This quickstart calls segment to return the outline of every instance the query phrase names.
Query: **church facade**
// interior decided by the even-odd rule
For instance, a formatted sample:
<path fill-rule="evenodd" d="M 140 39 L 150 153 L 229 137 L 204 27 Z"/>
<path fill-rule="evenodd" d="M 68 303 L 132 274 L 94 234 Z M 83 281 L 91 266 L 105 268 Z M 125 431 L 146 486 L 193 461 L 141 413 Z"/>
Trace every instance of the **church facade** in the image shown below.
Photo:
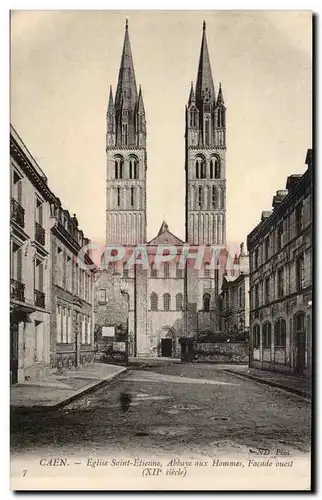
<path fill-rule="evenodd" d="M 117 86 L 114 98 L 111 87 L 107 111 L 106 155 L 107 160 L 106 195 L 106 245 L 119 245 L 126 249 L 124 259 L 108 266 L 96 281 L 96 309 L 99 317 L 104 317 L 103 311 L 107 304 L 97 299 L 104 296 L 104 287 L 114 288 L 116 281 L 120 301 L 128 301 L 127 327 L 130 344 L 130 354 L 140 356 L 157 356 L 168 357 L 180 355 L 180 340 L 186 337 L 197 337 L 205 333 L 217 333 L 220 324 L 218 302 L 225 265 L 218 268 L 212 256 L 226 245 L 226 111 L 221 84 L 216 92 L 212 74 L 204 22 L 196 85 L 192 84 L 185 114 L 185 242 L 172 233 L 164 220 L 161 226 L 158 236 L 147 242 L 147 202 L 146 182 L 148 169 L 146 143 L 147 134 L 146 115 L 141 87 L 137 87 L 127 22 Z M 148 256 L 149 266 L 130 265 L 126 258 L 134 248 L 141 247 Z M 176 248 L 176 257 L 157 265 L 160 249 L 170 247 Z M 197 255 L 201 247 L 203 251 L 202 266 L 196 266 L 192 254 Z M 105 314 L 104 326 L 114 326 L 114 313 Z M 181 258 L 188 247 L 190 257 L 183 267 Z"/>

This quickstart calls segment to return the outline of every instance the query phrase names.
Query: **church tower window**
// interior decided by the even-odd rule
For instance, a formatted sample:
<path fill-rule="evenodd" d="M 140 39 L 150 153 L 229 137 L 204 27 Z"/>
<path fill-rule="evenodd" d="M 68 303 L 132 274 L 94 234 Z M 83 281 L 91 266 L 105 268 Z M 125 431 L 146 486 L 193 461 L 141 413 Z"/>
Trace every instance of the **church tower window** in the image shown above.
<path fill-rule="evenodd" d="M 221 175 L 220 161 L 219 158 L 216 158 L 215 161 L 215 179 L 220 179 Z"/>
<path fill-rule="evenodd" d="M 120 207 L 121 201 L 121 192 L 120 187 L 117 187 L 117 206 Z"/>
<path fill-rule="evenodd" d="M 205 143 L 205 146 L 209 146 L 210 144 L 210 120 L 208 116 L 205 119 L 205 135 L 204 139 Z"/>

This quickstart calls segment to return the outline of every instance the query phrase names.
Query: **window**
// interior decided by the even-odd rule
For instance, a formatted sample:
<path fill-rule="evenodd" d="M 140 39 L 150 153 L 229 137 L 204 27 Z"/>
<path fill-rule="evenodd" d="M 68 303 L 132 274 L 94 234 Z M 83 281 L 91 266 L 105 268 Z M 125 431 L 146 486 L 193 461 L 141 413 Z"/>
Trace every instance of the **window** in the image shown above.
<path fill-rule="evenodd" d="M 255 250 L 254 257 L 254 269 L 257 269 L 259 265 L 259 248 L 258 246 Z"/>
<path fill-rule="evenodd" d="M 210 296 L 207 292 L 205 295 L 204 293 L 203 300 L 203 309 L 205 312 L 209 312 L 210 308 Z"/>
<path fill-rule="evenodd" d="M 177 295 L 176 293 L 176 308 L 177 312 L 178 310 L 182 310 L 183 308 L 183 297 L 182 293 L 178 293 Z"/>
<path fill-rule="evenodd" d="M 274 338 L 275 346 L 280 347 L 285 347 L 286 345 L 286 323 L 284 319 L 279 319 L 275 322 L 274 331 Z"/>
<path fill-rule="evenodd" d="M 265 294 L 265 302 L 266 304 L 269 303 L 270 299 L 270 278 L 269 276 L 265 278 L 264 286 Z"/>
<path fill-rule="evenodd" d="M 120 207 L 121 201 L 120 202 L 121 198 L 121 191 L 120 187 L 117 187 L 117 206 Z"/>
<path fill-rule="evenodd" d="M 130 201 L 132 208 L 134 205 L 134 188 L 132 185 L 131 190 L 131 201 Z"/>
<path fill-rule="evenodd" d="M 169 293 L 165 293 L 163 296 L 163 307 L 164 311 L 169 311 L 171 307 L 171 297 Z"/>
<path fill-rule="evenodd" d="M 114 161 L 114 175 L 115 179 L 122 179 L 123 177 L 123 158 L 121 157 L 116 157 Z"/>
<path fill-rule="evenodd" d="M 204 140 L 205 146 L 209 146 L 210 144 L 210 119 L 211 118 L 207 117 L 205 119 L 205 133 Z"/>
<path fill-rule="evenodd" d="M 106 299 L 106 290 L 104 289 L 100 289 L 99 291 L 99 295 L 98 300 L 100 304 L 106 304 L 107 300 Z"/>
<path fill-rule="evenodd" d="M 283 222 L 281 222 L 278 227 L 277 230 L 277 250 L 280 250 L 282 248 L 283 244 Z"/>
<path fill-rule="evenodd" d="M 258 308 L 259 306 L 259 287 L 258 283 L 255 287 L 255 308 Z"/>
<path fill-rule="evenodd" d="M 297 332 L 305 332 L 305 314 L 302 312 L 300 312 L 295 315 L 294 316 L 293 322 L 294 324 L 294 331 Z"/>
<path fill-rule="evenodd" d="M 305 285 L 304 278 L 305 280 L 304 273 L 304 254 L 302 254 L 296 258 L 296 289 L 299 290 L 303 289 Z"/>
<path fill-rule="evenodd" d="M 183 278 L 183 272 L 182 272 L 183 270 L 181 268 L 177 267 L 176 270 L 176 278 L 179 279 Z"/>
<path fill-rule="evenodd" d="M 127 146 L 128 144 L 128 127 L 127 123 L 123 123 L 122 126 L 122 144 L 123 146 Z"/>
<path fill-rule="evenodd" d="M 217 111 L 217 126 L 220 127 L 224 127 L 224 110 L 223 108 L 219 108 Z"/>
<path fill-rule="evenodd" d="M 127 267 L 127 262 L 124 262 L 123 265 L 123 276 L 124 278 L 128 278 L 129 276 L 129 269 Z"/>
<path fill-rule="evenodd" d="M 151 268 L 151 278 L 156 278 L 158 277 L 157 270 L 156 268 L 152 267 Z"/>
<path fill-rule="evenodd" d="M 264 259 L 266 262 L 269 258 L 269 246 L 270 242 L 269 240 L 269 236 L 267 236 L 264 241 Z"/>
<path fill-rule="evenodd" d="M 210 159 L 210 178 L 213 179 L 214 177 L 214 160 L 212 159 Z"/>
<path fill-rule="evenodd" d="M 72 323 L 72 319 L 71 310 L 69 309 L 68 308 L 67 313 L 68 319 L 67 317 L 68 325 L 68 343 L 72 343 L 73 341 L 73 336 Z"/>
<path fill-rule="evenodd" d="M 298 235 L 302 232 L 303 228 L 303 203 L 301 200 L 301 202 L 297 204 L 295 213 L 296 223 L 296 235 Z"/>
<path fill-rule="evenodd" d="M 90 344 L 91 344 L 91 320 L 89 316 L 87 319 L 87 343 Z"/>
<path fill-rule="evenodd" d="M 56 309 L 56 333 L 57 343 L 61 343 L 62 327 L 61 307 L 62 306 L 58 305 L 57 304 Z"/>
<path fill-rule="evenodd" d="M 220 179 L 221 175 L 220 161 L 219 158 L 215 158 L 215 179 Z"/>
<path fill-rule="evenodd" d="M 196 178 L 198 179 L 202 178 L 206 178 L 206 165 L 205 161 L 203 157 L 197 157 L 195 162 L 195 166 L 196 172 L 195 170 Z"/>
<path fill-rule="evenodd" d="M 198 193 L 198 206 L 201 210 L 203 203 L 203 191 L 201 186 L 199 186 Z"/>
<path fill-rule="evenodd" d="M 158 295 L 154 292 L 152 292 L 150 297 L 151 309 L 153 311 L 157 311 L 158 309 Z"/>
<path fill-rule="evenodd" d="M 257 323 L 253 328 L 253 347 L 255 348 L 259 348 L 260 344 L 260 327 Z"/>
<path fill-rule="evenodd" d="M 284 295 L 284 270 L 283 268 L 279 268 L 277 272 L 278 288 L 277 293 L 278 291 L 278 298 L 282 298 Z"/>
<path fill-rule="evenodd" d="M 263 325 L 263 347 L 270 347 L 271 345 L 271 323 L 269 322 L 265 322 Z"/>
<path fill-rule="evenodd" d="M 219 286 L 219 273 L 217 269 L 216 268 L 214 275 L 214 283 L 215 289 L 214 287 L 215 292 L 215 296 L 219 295 L 218 294 Z"/>
<path fill-rule="evenodd" d="M 169 278 L 170 276 L 170 268 L 169 263 L 165 262 L 163 266 L 164 272 L 164 278 Z"/>
<path fill-rule="evenodd" d="M 65 307 L 61 308 L 63 309 L 62 328 L 62 342 L 65 343 L 67 342 L 67 320 L 66 309 Z"/>
<path fill-rule="evenodd" d="M 216 187 L 214 186 L 212 186 L 212 208 L 216 208 Z"/>
<path fill-rule="evenodd" d="M 190 112 L 190 127 L 192 128 L 196 128 L 196 122 L 197 124 L 196 115 L 197 117 L 196 109 L 194 108 L 192 108 Z"/>
<path fill-rule="evenodd" d="M 129 161 L 129 178 L 132 179 L 138 179 L 138 163 L 137 159 L 132 157 Z"/>

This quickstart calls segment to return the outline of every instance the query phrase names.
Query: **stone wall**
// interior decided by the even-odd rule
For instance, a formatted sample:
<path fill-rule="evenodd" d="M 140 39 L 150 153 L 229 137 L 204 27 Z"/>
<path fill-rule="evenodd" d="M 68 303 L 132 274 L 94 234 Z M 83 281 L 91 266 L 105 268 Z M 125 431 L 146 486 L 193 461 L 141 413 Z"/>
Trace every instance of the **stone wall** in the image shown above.
<path fill-rule="evenodd" d="M 194 342 L 195 360 L 200 362 L 229 363 L 237 363 L 248 364 L 249 358 L 249 346 L 248 342 L 224 342 L 208 343 Z"/>

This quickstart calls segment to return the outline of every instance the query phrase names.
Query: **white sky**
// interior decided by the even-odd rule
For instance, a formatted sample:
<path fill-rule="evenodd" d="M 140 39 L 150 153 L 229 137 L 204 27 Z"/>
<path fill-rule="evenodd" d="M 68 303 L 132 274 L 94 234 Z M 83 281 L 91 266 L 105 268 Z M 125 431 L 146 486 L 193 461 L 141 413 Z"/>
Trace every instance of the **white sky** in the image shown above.
<path fill-rule="evenodd" d="M 260 219 L 261 211 L 270 209 L 272 197 L 277 189 L 284 189 L 287 175 L 304 172 L 306 151 L 311 145 L 311 75 L 312 71 L 311 28 L 311 12 L 300 11 L 14 11 L 11 22 L 11 122 L 48 177 L 50 186 L 66 208 L 76 215 L 86 236 L 96 242 L 105 243 L 105 118 L 110 83 L 115 92 L 123 42 L 125 17 L 129 19 L 129 30 L 137 84 L 141 83 L 147 119 L 148 187 L 148 239 L 154 237 L 165 217 L 172 232 L 184 240 L 184 109 L 188 98 L 191 79 L 195 82 L 201 42 L 203 19 L 207 21 L 207 38 L 215 85 L 222 81 L 227 113 L 227 241 L 233 243 L 241 242 Z"/>

